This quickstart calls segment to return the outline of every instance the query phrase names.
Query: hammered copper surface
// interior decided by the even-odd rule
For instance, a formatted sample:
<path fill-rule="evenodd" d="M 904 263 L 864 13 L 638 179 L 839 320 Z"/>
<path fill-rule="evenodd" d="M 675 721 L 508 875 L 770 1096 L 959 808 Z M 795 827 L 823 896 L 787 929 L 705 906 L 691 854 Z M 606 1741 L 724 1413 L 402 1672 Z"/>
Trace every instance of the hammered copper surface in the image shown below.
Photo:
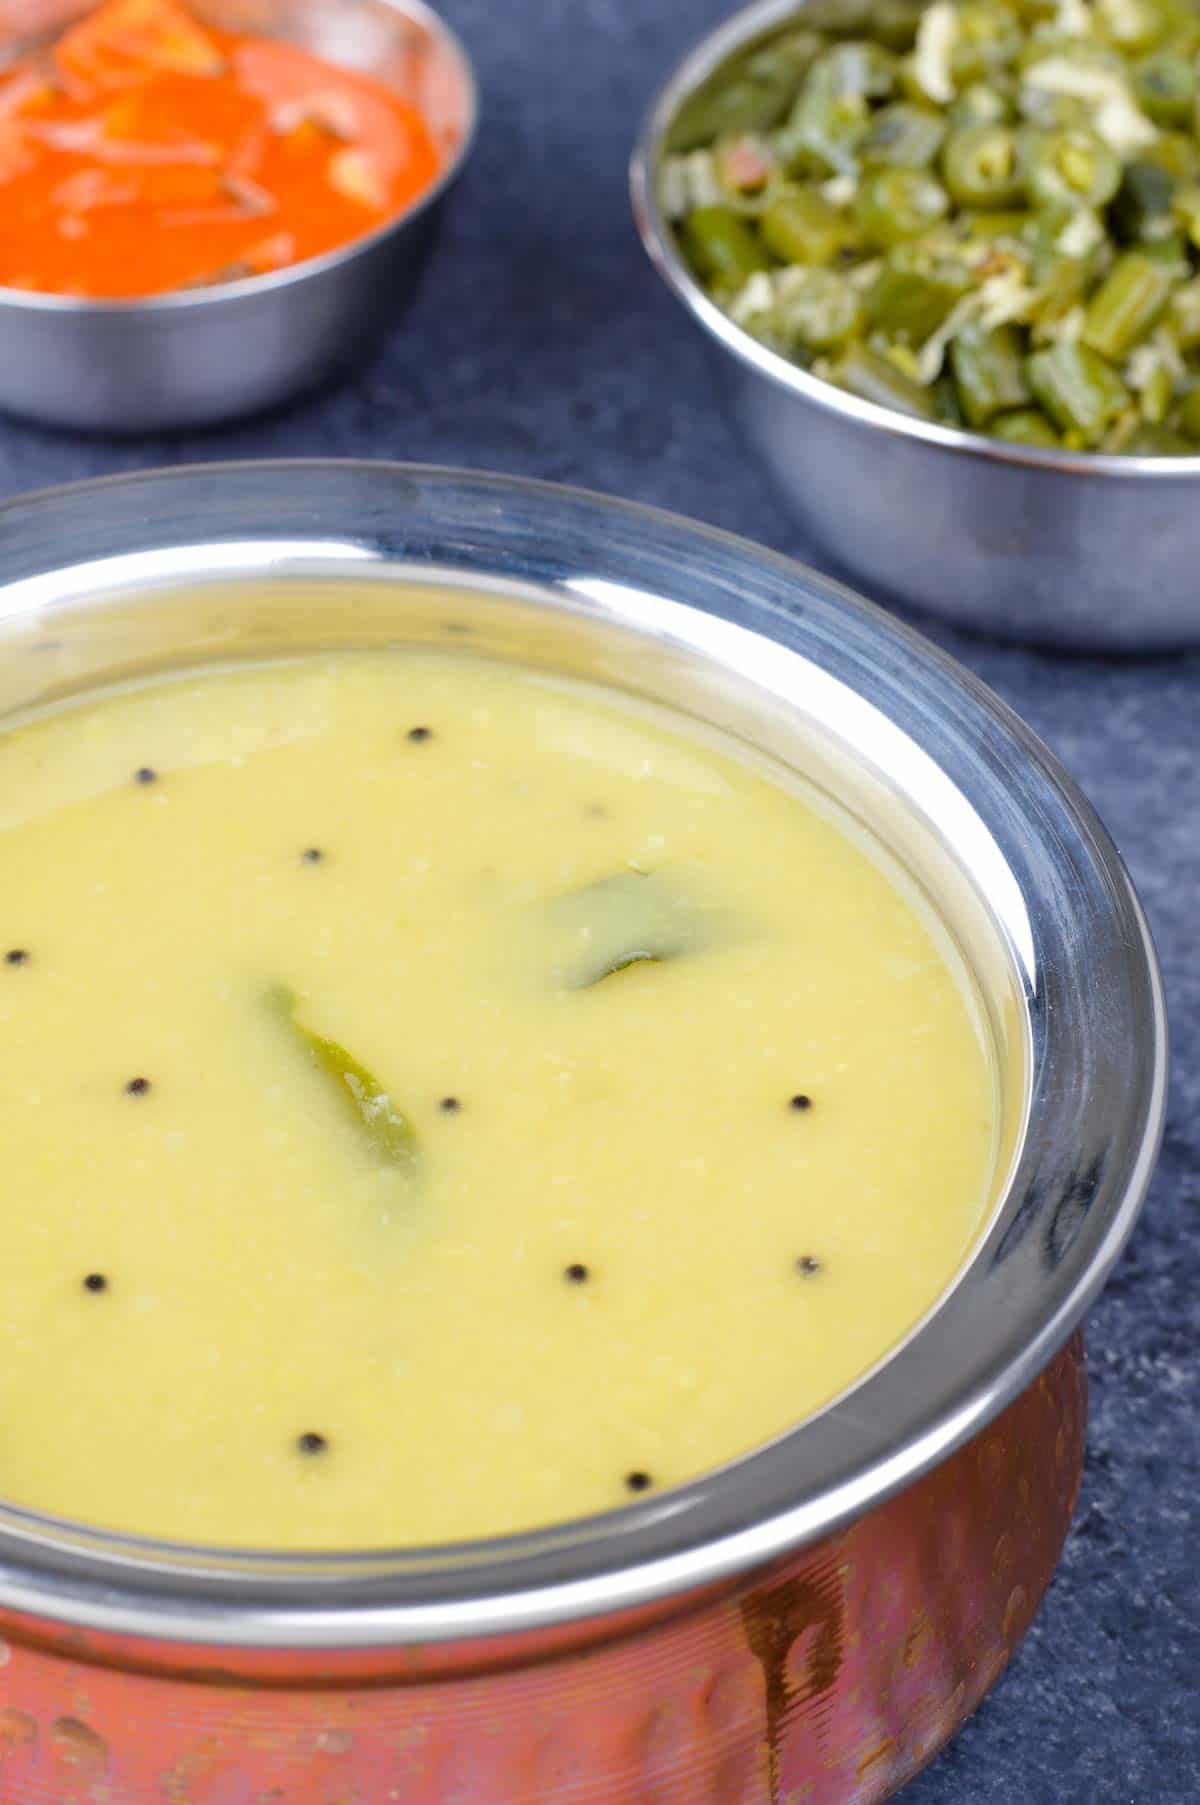
<path fill-rule="evenodd" d="M 1086 1415 L 1082 1342 L 1078 1336 L 991 1426 L 944 1464 L 843 1532 L 763 1574 L 662 1614 L 587 1625 L 572 1638 L 507 1640 L 466 1651 L 441 1648 L 427 1670 L 420 1649 L 303 1655 L 131 1642 L 0 1616 L 0 1805 L 609 1805 L 873 1805 L 930 1759 L 994 1682 L 1026 1628 L 1054 1568 L 1073 1509 L 1081 1471 Z"/>

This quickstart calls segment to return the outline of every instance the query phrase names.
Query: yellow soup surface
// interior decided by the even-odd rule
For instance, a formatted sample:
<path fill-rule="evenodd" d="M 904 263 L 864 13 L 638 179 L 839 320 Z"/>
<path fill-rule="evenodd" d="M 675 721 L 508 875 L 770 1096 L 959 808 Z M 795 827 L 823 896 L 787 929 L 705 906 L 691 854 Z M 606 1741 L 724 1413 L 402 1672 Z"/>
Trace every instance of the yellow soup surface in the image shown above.
<path fill-rule="evenodd" d="M 612 694 L 480 659 L 417 650 L 337 655 L 170 678 L 75 703 L 0 735 L 0 1496 L 30 1507 L 166 1538 L 288 1548 L 411 1544 L 488 1535 L 591 1513 L 694 1476 L 773 1437 L 828 1402 L 893 1348 L 946 1288 L 978 1235 L 994 1167 L 995 1081 L 979 1011 L 939 921 L 881 850 L 830 805 L 712 735 Z"/>

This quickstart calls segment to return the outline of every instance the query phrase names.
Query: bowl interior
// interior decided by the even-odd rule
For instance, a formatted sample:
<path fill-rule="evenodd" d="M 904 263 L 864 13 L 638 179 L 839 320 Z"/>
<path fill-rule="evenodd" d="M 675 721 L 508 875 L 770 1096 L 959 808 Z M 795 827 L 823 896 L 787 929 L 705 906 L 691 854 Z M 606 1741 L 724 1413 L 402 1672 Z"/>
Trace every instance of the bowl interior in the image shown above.
<path fill-rule="evenodd" d="M 992 1220 L 960 1280 L 896 1353 L 822 1413 L 758 1452 L 662 1497 L 598 1519 L 468 1548 L 294 1557 L 234 1555 L 144 1543 L 0 1507 L 0 1597 L 53 1580 L 78 1622 L 102 1607 L 112 1624 L 114 1579 L 129 1627 L 194 1635 L 198 1612 L 217 1610 L 227 1640 L 407 1640 L 538 1624 L 639 1603 L 728 1573 L 831 1530 L 946 1455 L 1030 1382 L 1074 1325 L 1126 1236 L 1146 1185 L 1161 1123 L 1164 1053 L 1161 998 L 1146 929 L 1122 868 L 1090 811 L 1019 723 L 936 651 L 822 578 L 732 539 L 618 503 L 501 479 L 380 465 L 217 466 L 78 486 L 0 509 L 0 721 L 81 691 L 157 670 L 338 647 L 441 642 L 589 678 L 686 712 L 801 773 L 872 830 L 931 898 L 973 977 L 996 1055 L 1002 1120 Z"/>

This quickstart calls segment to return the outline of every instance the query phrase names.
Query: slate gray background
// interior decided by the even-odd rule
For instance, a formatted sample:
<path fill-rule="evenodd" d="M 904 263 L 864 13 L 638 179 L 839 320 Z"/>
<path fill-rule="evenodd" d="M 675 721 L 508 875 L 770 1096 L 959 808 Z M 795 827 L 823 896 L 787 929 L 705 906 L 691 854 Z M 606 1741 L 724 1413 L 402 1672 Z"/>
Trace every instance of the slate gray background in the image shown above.
<path fill-rule="evenodd" d="M 809 552 L 721 416 L 700 342 L 645 264 L 628 217 L 624 164 L 637 119 L 652 90 L 681 52 L 729 9 L 715 0 L 445 0 L 481 71 L 484 128 L 418 299 L 376 363 L 341 388 L 269 419 L 210 434 L 116 443 L 74 440 L 0 421 L 0 491 L 167 462 L 273 455 L 373 455 L 473 465 L 585 484 L 685 512 L 803 557 Z M 1188 1805 L 1200 1799 L 1200 1404 L 1195 1348 L 1200 1321 L 1200 973 L 1194 949 L 1200 904 L 1200 655 L 1121 663 L 1046 656 L 983 642 L 920 622 L 1023 713 L 1087 789 L 1124 852 L 1148 908 L 1167 974 L 1175 1047 L 1171 1114 L 1162 1166 L 1131 1250 L 1091 1320 L 1092 1428 L 1085 1490 L 1062 1566 L 1032 1633 L 1003 1681 L 953 1746 L 905 1793 L 905 1805 Z"/>

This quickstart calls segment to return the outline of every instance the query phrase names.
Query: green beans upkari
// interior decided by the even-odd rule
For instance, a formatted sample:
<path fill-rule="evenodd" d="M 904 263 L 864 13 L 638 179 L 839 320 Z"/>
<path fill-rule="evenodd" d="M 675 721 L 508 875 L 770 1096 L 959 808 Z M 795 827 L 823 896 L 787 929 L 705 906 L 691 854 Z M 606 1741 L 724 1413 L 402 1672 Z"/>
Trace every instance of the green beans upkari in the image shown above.
<path fill-rule="evenodd" d="M 988 433 L 1013 445 L 1160 456 L 1200 453 L 1200 0 L 807 0 L 791 23 L 736 54 L 687 99 L 669 131 L 661 176 L 663 202 L 693 272 L 734 319 L 775 351 L 865 400 L 915 416 Z"/>

